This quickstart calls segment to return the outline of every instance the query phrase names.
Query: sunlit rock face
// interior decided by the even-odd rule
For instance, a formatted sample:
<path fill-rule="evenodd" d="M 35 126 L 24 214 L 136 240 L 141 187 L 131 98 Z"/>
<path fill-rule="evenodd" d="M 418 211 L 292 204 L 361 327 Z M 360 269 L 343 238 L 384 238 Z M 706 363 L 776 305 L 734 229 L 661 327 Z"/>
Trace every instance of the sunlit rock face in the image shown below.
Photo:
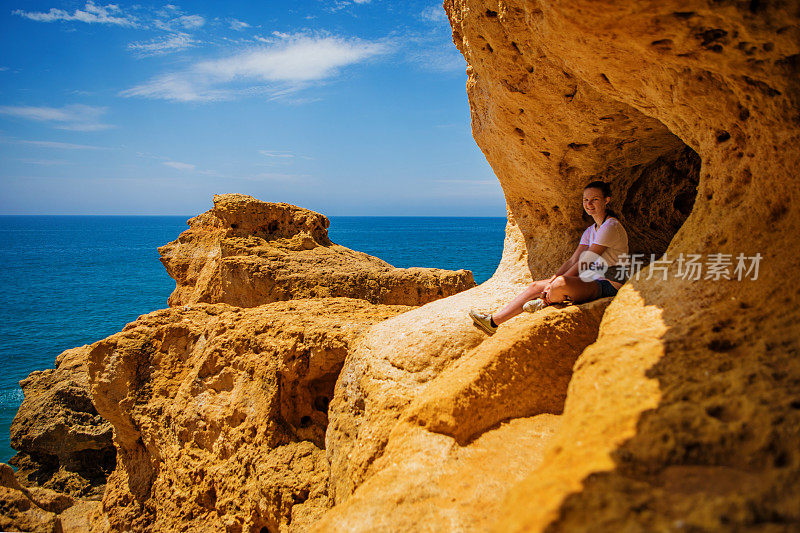
<path fill-rule="evenodd" d="M 331 462 L 331 492 L 337 505 L 317 523 L 317 531 L 413 531 L 417 529 L 527 531 L 797 528 L 800 524 L 800 427 L 797 284 L 793 283 L 798 215 L 800 13 L 795 2 L 639 2 L 591 0 L 568 2 L 445 0 L 455 43 L 469 63 L 467 89 L 475 138 L 496 173 L 507 199 L 509 221 L 502 264 L 493 278 L 477 288 L 429 304 L 372 327 L 345 362 L 330 409 L 326 452 Z M 497 308 L 530 279 L 551 274 L 571 253 L 588 221 L 580 219 L 582 186 L 596 178 L 612 182 L 613 204 L 630 236 L 631 251 L 659 260 L 625 285 L 606 309 L 580 307 L 512 319 L 490 340 L 476 334 L 465 313 L 469 307 Z M 678 258 L 701 255 L 700 279 L 686 278 Z M 557 367 L 569 373 L 563 403 L 558 403 Z M 531 373 L 536 376 L 524 390 L 508 385 Z M 739 253 L 746 269 L 758 261 L 759 271 L 736 270 Z M 535 335 L 535 347 L 512 343 Z M 547 360 L 546 369 L 532 367 L 531 358 Z M 561 353 L 567 367 L 546 358 Z M 603 313 L 596 330 L 592 325 L 593 312 Z M 555 315 L 576 323 L 554 324 Z"/>
<path fill-rule="evenodd" d="M 446 0 L 454 41 L 469 63 L 467 89 L 476 140 L 494 169 L 507 197 L 509 220 L 502 262 L 490 281 L 456 294 L 440 288 L 460 273 L 433 274 L 436 290 L 419 289 L 414 308 L 385 304 L 424 285 L 373 259 L 328 243 L 324 216 L 285 204 L 267 204 L 239 194 L 216 197 L 214 210 L 191 220 L 189 230 L 161 251 L 166 266 L 178 283 L 169 309 L 151 313 L 88 348 L 87 370 L 93 406 L 113 427 L 118 464 L 107 485 L 94 531 L 528 531 L 795 530 L 800 528 L 800 370 L 795 249 L 798 231 L 799 19 L 796 3 L 577 0 L 569 2 Z M 632 251 L 655 256 L 642 275 L 627 282 L 616 297 L 514 317 L 489 338 L 472 326 L 468 309 L 497 309 L 534 278 L 548 275 L 569 256 L 588 221 L 581 220 L 581 188 L 597 177 L 612 182 L 614 208 L 627 229 Z M 5 497 L 20 509 L 31 499 L 5 479 Z M 699 279 L 684 276 L 682 258 L 701 256 Z M 759 259 L 759 272 L 737 270 L 738 257 Z M 341 258 L 370 273 L 351 277 Z M 20 515 L 18 520 L 54 522 L 55 517 Z"/>
<path fill-rule="evenodd" d="M 112 440 L 112 426 L 100 416 L 94 407 L 89 390 L 86 362 L 89 346 L 84 346 L 66 350 L 56 358 L 55 368 L 33 372 L 20 382 L 25 397 L 11 425 L 10 432 L 11 444 L 18 452 L 9 462 L 18 469 L 16 475 L 26 485 L 35 485 L 77 497 L 98 498 L 102 495 L 107 475 L 113 471 L 115 464 L 115 451 Z"/>
<path fill-rule="evenodd" d="M 100 531 L 304 531 L 328 506 L 328 467 L 324 450 L 327 411 L 335 382 L 351 343 L 370 325 L 409 309 L 404 306 L 374 305 L 359 299 L 329 298 L 274 303 L 245 309 L 222 304 L 201 304 L 155 311 L 127 325 L 122 331 L 91 345 L 88 367 L 92 394 L 97 410 L 114 426 L 114 441 L 118 451 L 117 468 L 109 478 L 103 500 L 103 518 L 94 525 Z"/>
<path fill-rule="evenodd" d="M 243 194 L 214 195 L 214 208 L 187 221 L 190 227 L 174 241 L 159 248 L 162 262 L 176 282 L 176 288 L 169 299 L 169 305 L 174 306 L 200 302 L 225 303 L 242 307 L 251 307 L 271 302 L 302 298 L 331 297 L 359 298 L 374 303 L 409 305 L 420 305 L 476 286 L 471 272 L 466 270 L 452 271 L 430 268 L 395 268 L 381 259 L 332 243 L 328 237 L 329 221 L 324 215 L 289 204 L 264 202 Z"/>

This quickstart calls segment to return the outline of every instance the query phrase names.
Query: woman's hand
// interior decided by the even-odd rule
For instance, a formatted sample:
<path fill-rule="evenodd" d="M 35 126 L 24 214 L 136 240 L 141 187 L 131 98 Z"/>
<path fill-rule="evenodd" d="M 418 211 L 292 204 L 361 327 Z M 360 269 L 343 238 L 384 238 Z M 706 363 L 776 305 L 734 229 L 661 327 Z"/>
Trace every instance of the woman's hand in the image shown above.
<path fill-rule="evenodd" d="M 554 281 L 557 277 L 558 275 L 556 274 L 549 280 L 542 293 L 542 297 L 545 302 L 549 302 L 548 296 L 551 289 L 551 286 Z"/>

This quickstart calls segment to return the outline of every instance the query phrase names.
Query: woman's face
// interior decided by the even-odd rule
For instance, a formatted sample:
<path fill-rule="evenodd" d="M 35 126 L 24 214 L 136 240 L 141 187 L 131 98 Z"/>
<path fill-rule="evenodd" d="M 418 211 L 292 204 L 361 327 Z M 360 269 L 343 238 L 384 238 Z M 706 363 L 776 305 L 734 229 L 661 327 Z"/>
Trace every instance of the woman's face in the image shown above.
<path fill-rule="evenodd" d="M 610 199 L 610 197 L 603 197 L 602 189 L 594 188 L 588 188 L 584 190 L 583 197 L 583 206 L 587 214 L 591 216 L 602 215 L 605 211 L 606 206 Z"/>

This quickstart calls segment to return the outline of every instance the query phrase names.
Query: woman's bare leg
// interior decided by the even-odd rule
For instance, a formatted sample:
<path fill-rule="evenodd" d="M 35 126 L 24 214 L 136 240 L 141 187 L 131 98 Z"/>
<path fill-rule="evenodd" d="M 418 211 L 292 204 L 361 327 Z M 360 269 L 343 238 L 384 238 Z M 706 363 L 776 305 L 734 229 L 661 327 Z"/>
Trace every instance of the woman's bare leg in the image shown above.
<path fill-rule="evenodd" d="M 523 304 L 541 295 L 549 280 L 549 279 L 535 281 L 531 284 L 513 300 L 500 310 L 492 314 L 492 320 L 498 325 L 521 313 Z"/>
<path fill-rule="evenodd" d="M 566 295 L 575 303 L 581 303 L 600 297 L 601 291 L 599 284 L 594 281 L 585 281 L 576 276 L 568 276 L 570 277 L 559 276 L 554 280 L 547 298 L 553 303 L 563 302 Z"/>

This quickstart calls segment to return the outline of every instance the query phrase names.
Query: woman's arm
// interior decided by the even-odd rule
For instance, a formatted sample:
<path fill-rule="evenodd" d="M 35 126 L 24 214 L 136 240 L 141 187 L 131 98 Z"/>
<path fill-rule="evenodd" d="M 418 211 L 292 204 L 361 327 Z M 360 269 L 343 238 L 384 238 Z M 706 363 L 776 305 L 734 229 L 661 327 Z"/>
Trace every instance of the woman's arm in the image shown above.
<path fill-rule="evenodd" d="M 572 270 L 573 266 L 577 264 L 581 254 L 590 247 L 586 245 L 578 245 L 578 246 L 570 258 L 561 266 L 557 272 L 551 279 L 551 281 L 556 277 L 562 275 L 567 275 L 566 273 Z"/>
<path fill-rule="evenodd" d="M 577 247 L 584 249 L 578 253 L 578 257 L 572 265 L 567 269 L 565 273 L 557 275 L 572 276 L 577 276 L 580 270 L 581 264 L 581 260 L 580 256 L 585 252 L 589 252 L 589 257 L 583 258 L 583 262 L 590 262 L 602 255 L 602 253 L 609 247 L 598 244 L 593 244 L 588 247 L 584 245 Z"/>

